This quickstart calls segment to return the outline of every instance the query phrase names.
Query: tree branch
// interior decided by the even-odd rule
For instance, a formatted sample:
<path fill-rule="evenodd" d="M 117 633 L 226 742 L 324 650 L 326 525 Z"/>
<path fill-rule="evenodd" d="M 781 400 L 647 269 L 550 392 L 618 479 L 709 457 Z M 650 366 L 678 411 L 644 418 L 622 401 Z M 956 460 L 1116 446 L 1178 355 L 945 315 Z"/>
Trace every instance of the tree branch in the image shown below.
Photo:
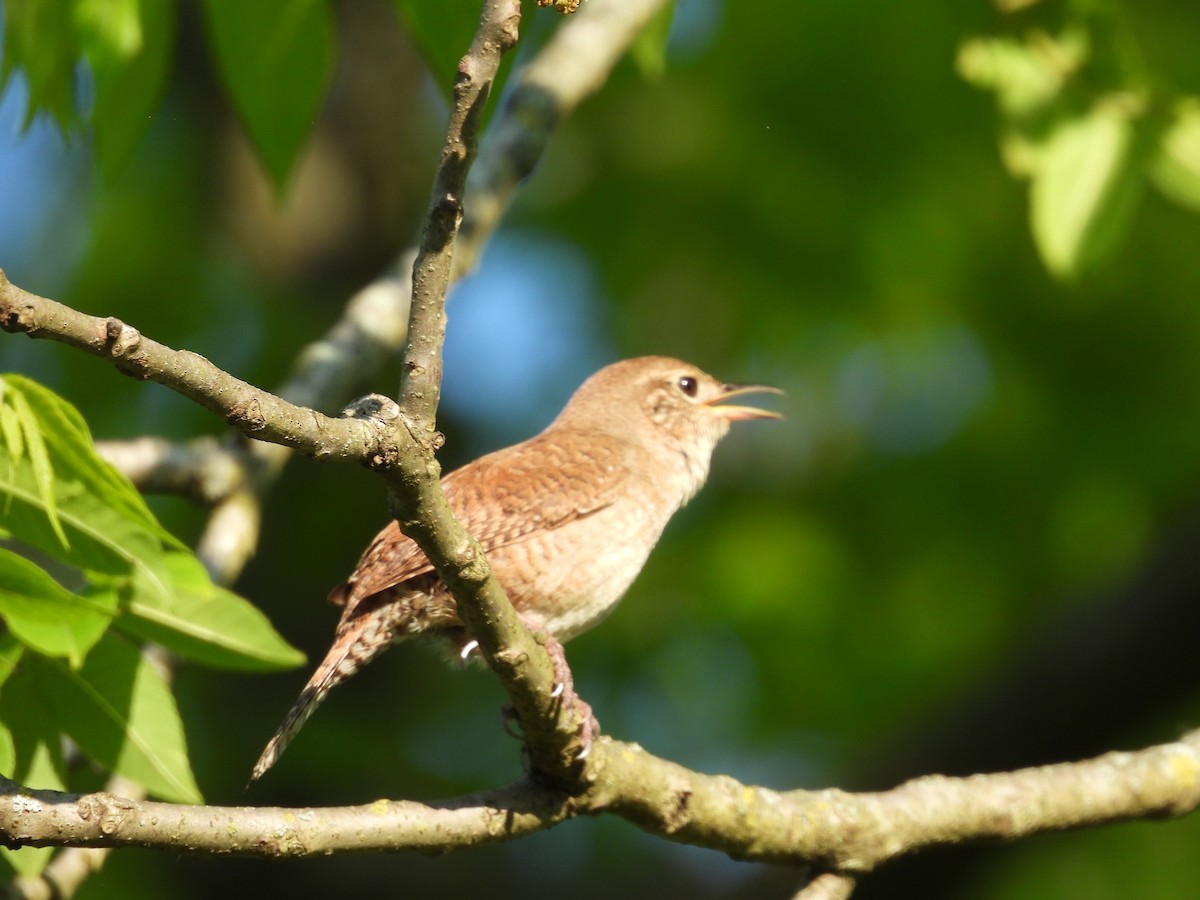
<path fill-rule="evenodd" d="M 362 459 L 379 450 L 378 431 L 365 422 L 332 419 L 312 409 L 291 404 L 281 398 L 238 379 L 192 351 L 178 351 L 143 336 L 137 330 L 115 318 L 99 318 L 25 291 L 10 282 L 0 269 L 0 329 L 58 341 L 111 361 L 120 371 L 135 378 L 154 380 L 180 393 L 218 415 L 247 436 L 288 446 L 317 458 Z"/>
<path fill-rule="evenodd" d="M 307 809 L 190 806 L 126 800 L 109 794 L 74 795 L 25 789 L 0 779 L 0 835 L 9 846 L 145 847 L 179 852 L 277 857 L 388 850 L 440 853 L 529 834 L 579 814 L 616 813 L 659 837 L 725 852 L 733 858 L 822 868 L 821 887 L 806 896 L 847 896 L 853 878 L 894 858 L 930 846 L 985 839 L 1004 840 L 1136 818 L 1183 815 L 1200 805 L 1200 730 L 1177 741 L 1134 752 L 1114 752 L 1086 761 L 963 778 L 923 777 L 886 792 L 854 794 L 836 790 L 780 792 L 747 785 L 726 776 L 706 776 L 653 756 L 635 745 L 601 738 L 595 748 L 597 780 L 575 797 L 526 780 L 498 789 L 430 805 L 406 801 L 380 801 L 366 806 Z"/>
<path fill-rule="evenodd" d="M 512 610 L 479 550 L 453 519 L 441 495 L 440 470 L 432 454 L 439 441 L 432 419 L 440 383 L 440 350 L 444 328 L 444 310 L 467 172 L 474 153 L 480 116 L 503 52 L 515 41 L 520 9 L 517 0 L 488 0 L 475 40 L 461 64 L 454 105 L 427 221 L 413 267 L 413 291 L 401 415 L 389 423 L 330 418 L 297 403 L 324 404 L 350 367 L 318 364 L 324 354 L 305 354 L 299 374 L 276 396 L 237 379 L 192 352 L 177 351 L 146 338 L 117 319 L 98 319 L 19 289 L 0 274 L 0 328 L 63 342 L 111 360 L 122 372 L 161 382 L 217 413 L 245 435 L 318 457 L 364 461 L 387 477 L 401 525 L 420 544 L 461 602 L 459 611 L 510 694 L 525 731 L 535 769 L 578 777 L 575 708 L 551 696 L 556 676 L 550 660 Z M 615 0 L 597 0 L 571 20 L 547 50 L 552 63 L 534 65 L 534 77 L 520 96 L 554 95 L 560 115 L 598 86 L 646 19 L 664 0 L 639 0 L 626 11 Z M 259 490 L 252 485 L 213 511 L 213 522 L 233 523 L 237 528 L 207 529 L 219 552 L 201 554 L 216 576 L 234 577 L 257 541 Z M 390 276 L 368 287 L 353 300 L 346 319 L 352 321 L 322 345 L 323 352 L 345 340 L 358 349 L 368 345 L 353 320 L 355 308 L 375 300 L 392 312 L 409 298 L 403 286 Z M 493 161 L 521 155 L 526 171 L 537 157 L 515 136 L 528 106 L 518 102 L 500 120 L 509 139 L 498 142 Z M 287 459 L 286 449 L 253 444 L 250 456 L 267 464 L 249 470 L 259 484 L 272 480 Z M 496 215 L 476 229 L 476 247 L 497 221 Z M 542 144 L 553 122 L 546 122 L 537 130 Z M 594 40 L 599 52 L 583 51 Z M 515 180 L 501 189 L 507 195 L 515 186 Z M 497 162 L 495 172 L 513 168 Z"/>

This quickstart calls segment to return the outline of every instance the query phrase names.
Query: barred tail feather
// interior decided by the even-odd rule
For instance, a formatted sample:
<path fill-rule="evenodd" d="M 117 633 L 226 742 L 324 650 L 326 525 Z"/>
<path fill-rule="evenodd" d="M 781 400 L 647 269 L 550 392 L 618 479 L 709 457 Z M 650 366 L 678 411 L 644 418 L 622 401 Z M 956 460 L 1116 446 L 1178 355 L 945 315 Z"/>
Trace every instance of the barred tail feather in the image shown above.
<path fill-rule="evenodd" d="M 260 756 L 253 769 L 247 787 L 255 782 L 273 766 L 331 689 L 354 674 L 390 645 L 391 634 L 381 632 L 376 623 L 364 617 L 358 624 L 339 635 L 328 653 L 316 670 Z"/>
<path fill-rule="evenodd" d="M 328 693 L 328 687 L 310 684 L 306 686 L 280 726 L 267 744 L 252 771 L 247 787 L 255 782 L 273 766 L 310 716 Z"/>

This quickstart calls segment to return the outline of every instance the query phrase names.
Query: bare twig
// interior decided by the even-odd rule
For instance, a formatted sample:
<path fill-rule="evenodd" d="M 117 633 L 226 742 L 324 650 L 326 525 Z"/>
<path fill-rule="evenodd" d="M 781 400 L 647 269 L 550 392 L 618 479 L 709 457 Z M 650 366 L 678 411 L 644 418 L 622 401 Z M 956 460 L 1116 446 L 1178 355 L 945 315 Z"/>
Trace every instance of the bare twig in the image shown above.
<path fill-rule="evenodd" d="M 389 481 L 395 516 L 403 532 L 417 542 L 455 596 L 459 614 L 485 658 L 499 676 L 524 727 L 533 768 L 562 783 L 576 779 L 583 772 L 573 748 L 579 728 L 577 706 L 553 697 L 554 667 L 544 648 L 521 622 L 488 565 L 480 545 L 455 521 L 440 485 L 441 470 L 433 454 L 441 442 L 434 420 L 440 388 L 446 302 L 469 167 L 475 155 L 482 113 L 504 53 L 515 45 L 521 10 L 519 0 L 486 0 L 474 41 L 459 65 L 452 109 L 432 197 L 413 268 L 413 293 L 398 422 L 391 432 L 395 455 L 384 455 L 374 467 Z"/>

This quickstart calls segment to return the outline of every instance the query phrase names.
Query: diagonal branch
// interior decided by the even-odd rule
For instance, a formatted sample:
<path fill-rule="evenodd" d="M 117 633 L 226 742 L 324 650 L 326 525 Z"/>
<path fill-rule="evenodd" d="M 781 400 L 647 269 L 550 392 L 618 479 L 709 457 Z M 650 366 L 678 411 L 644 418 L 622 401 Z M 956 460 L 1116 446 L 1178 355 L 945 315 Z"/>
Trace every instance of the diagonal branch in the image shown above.
<path fill-rule="evenodd" d="M 332 419 L 312 409 L 296 405 L 230 375 L 197 353 L 174 349 L 141 335 L 138 330 L 115 318 L 99 318 L 26 291 L 11 283 L 0 269 L 0 329 L 61 342 L 97 356 L 110 359 L 119 370 L 135 378 L 154 380 L 180 393 L 218 415 L 249 437 L 286 445 L 317 458 L 362 459 L 378 451 L 378 432 L 366 422 Z"/>

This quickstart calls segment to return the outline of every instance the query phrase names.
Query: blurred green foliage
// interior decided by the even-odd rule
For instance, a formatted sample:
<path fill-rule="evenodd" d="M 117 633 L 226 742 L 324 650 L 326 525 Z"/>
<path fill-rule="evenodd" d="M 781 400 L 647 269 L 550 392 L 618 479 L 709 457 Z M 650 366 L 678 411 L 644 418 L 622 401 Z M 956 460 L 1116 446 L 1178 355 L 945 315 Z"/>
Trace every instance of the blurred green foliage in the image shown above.
<path fill-rule="evenodd" d="M 1026 765 L 1165 739 L 1200 717 L 1187 639 L 1194 632 L 1200 440 L 1195 423 L 1200 337 L 1196 152 L 1200 6 L 1180 0 L 984 4 L 679 1 L 660 77 L 631 62 L 562 127 L 504 226 L 532 278 L 560 277 L 532 306 L 494 259 L 450 305 L 449 335 L 481 306 L 494 339 L 466 355 L 456 392 L 481 390 L 504 374 L 507 438 L 546 423 L 545 396 L 567 397 L 579 379 L 548 375 L 513 335 L 549 319 L 576 355 L 671 353 L 730 379 L 773 381 L 788 390 L 785 424 L 741 426 L 720 449 L 710 484 L 673 525 L 617 614 L 567 649 L 579 683 L 607 731 L 694 766 L 776 786 L 886 786 L 912 774 Z M 228 88 L 230 61 L 210 44 L 212 2 L 154 28 L 175 61 L 163 104 L 137 150 L 110 183 L 80 175 L 68 202 L 21 223 L 37 250 L 0 263 L 15 283 L 97 314 L 113 314 L 267 387 L 281 380 L 295 351 L 335 320 L 340 303 L 400 247 L 427 200 L 427 180 L 387 181 L 398 170 L 426 171 L 436 155 L 442 107 L 416 61 L 427 54 L 440 74 L 459 52 L 440 28 L 406 35 L 390 2 L 335 7 L 330 57 L 312 48 L 311 80 L 333 59 L 316 126 L 280 138 L 259 171 L 236 122 L 289 103 L 290 77 L 260 80 L 254 107 Z M 783 896 L 795 877 L 644 839 L 621 822 L 595 821 L 444 861 L 391 857 L 278 864 L 117 854 L 80 897 L 170 892 L 175 897 L 369 889 L 385 878 L 421 895 L 570 889 L 573 895 Z M 346 803 L 384 796 L 441 797 L 515 776 L 518 753 L 496 727 L 499 692 L 484 673 L 444 671 L 418 646 L 389 654 L 330 700 L 249 803 Z M 1067 835 L 998 851 L 931 854 L 868 878 L 855 896 L 1184 897 L 1200 880 L 1190 821 Z M 238 587 L 310 655 L 322 653 L 337 615 L 322 600 L 387 514 L 380 489 L 367 474 L 297 460 L 269 502 L 260 552 Z M 304 679 L 298 672 L 265 678 L 185 667 L 175 686 L 197 780 L 211 802 L 241 802 L 246 770 Z M 76 352 L 6 337 L 2 362 L 63 392 L 102 437 L 219 431 L 219 423 L 159 388 L 129 382 Z M 32 102 L 68 122 L 79 101 L 61 82 L 83 39 L 63 37 L 62 4 L 7 4 L 3 72 L 32 29 L 50 29 L 36 68 L 23 67 Z M 448 389 L 443 412 L 448 467 L 496 444 Z M 128 4 L 106 33 L 111 56 L 133 52 L 133 9 L 146 36 L 151 4 Z M 195 534 L 200 514 L 171 499 L 154 508 L 177 534 Z M 598 293 L 605 303 L 555 320 L 554 293 Z M 589 262 L 584 274 L 554 265 L 564 242 Z M 86 163 L 110 165 L 98 120 Z M 557 26 L 526 5 L 526 34 Z M 364 73 L 409 65 L 382 88 Z M 393 390 L 393 371 L 370 387 Z"/>

